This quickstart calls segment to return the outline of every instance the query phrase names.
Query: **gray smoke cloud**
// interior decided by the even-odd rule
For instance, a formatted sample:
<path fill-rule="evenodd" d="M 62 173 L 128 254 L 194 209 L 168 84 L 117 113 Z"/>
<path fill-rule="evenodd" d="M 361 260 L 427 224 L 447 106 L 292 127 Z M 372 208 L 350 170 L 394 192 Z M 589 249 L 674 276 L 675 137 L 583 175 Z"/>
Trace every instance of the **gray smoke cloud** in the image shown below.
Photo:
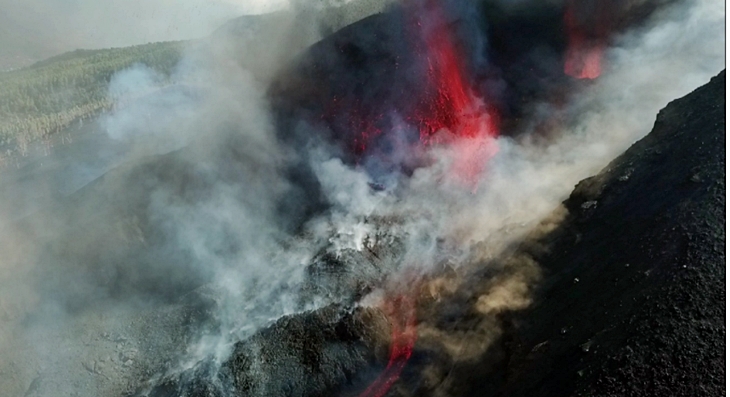
<path fill-rule="evenodd" d="M 607 51 L 604 74 L 571 97 L 566 107 L 546 102 L 537 108 L 560 115 L 564 121 L 549 141 L 528 134 L 433 148 L 434 164 L 417 170 L 412 177 L 393 176 L 383 192 L 370 188 L 373 180 L 363 167 L 346 165 L 324 145 L 293 149 L 280 143 L 265 91 L 272 76 L 322 33 L 314 30 L 301 35 L 299 14 L 285 12 L 269 17 L 244 40 L 224 30 L 206 42 L 192 44 L 169 82 L 141 64 L 115 74 L 108 89 L 120 104 L 98 121 L 98 132 L 126 148 L 113 164 L 95 170 L 114 169 L 72 195 L 57 198 L 50 206 L 19 220 L 11 214 L 3 215 L 0 234 L 0 393 L 8 395 L 122 395 L 140 386 L 140 380 L 190 367 L 205 356 L 225 361 L 233 344 L 285 315 L 322 306 L 334 297 L 302 301 L 299 294 L 307 264 L 325 248 L 337 254 L 365 250 L 380 226 L 367 220 L 394 217 L 390 232 L 404 238 L 404 261 L 393 268 L 428 275 L 445 263 L 455 267 L 486 263 L 553 213 L 579 180 L 592 175 L 649 130 L 659 108 L 707 81 L 724 66 L 724 7 L 710 0 L 693 0 L 675 5 L 655 15 L 646 27 L 622 34 Z M 536 264 L 528 264 L 483 286 L 476 310 L 487 318 L 477 333 L 455 337 L 423 324 L 420 329 L 426 341 L 458 356 L 470 348 L 483 349 L 500 334 L 494 313 L 529 305 L 529 285 L 537 280 Z M 306 161 L 331 208 L 311 219 L 298 204 L 309 201 L 289 167 Z M 484 155 L 485 170 L 476 181 L 465 183 L 452 176 L 464 151 Z M 432 298 L 457 291 L 460 281 L 436 280 L 428 285 Z M 352 12 L 328 21 L 326 12 L 313 15 L 335 27 L 364 15 Z M 361 303 L 378 306 L 384 292 L 376 290 Z M 363 13 L 379 10 L 380 2 Z M 306 221 L 293 228 L 292 219 Z"/>
<path fill-rule="evenodd" d="M 171 80 L 166 82 L 143 64 L 118 73 L 110 82 L 109 94 L 118 100 L 116 108 L 96 121 L 94 135 L 107 136 L 102 145 L 123 148 L 112 164 L 89 165 L 88 176 L 115 170 L 26 217 L 17 220 L 14 214 L 3 214 L 0 304 L 3 319 L 0 331 L 0 389 L 3 395 L 124 395 L 139 385 L 139 381 L 187 360 L 217 352 L 223 357 L 228 344 L 293 310 L 294 291 L 289 290 L 299 279 L 313 247 L 298 247 L 281 225 L 275 204 L 290 189 L 283 169 L 286 154 L 276 141 L 264 94 L 265 83 L 223 52 L 204 53 L 192 44 Z M 221 34 L 210 39 L 214 49 L 236 38 Z M 265 45 L 285 49 L 284 36 L 269 37 Z M 287 32 L 292 26 L 278 24 L 276 31 Z M 271 66 L 283 60 L 268 58 Z M 86 150 L 104 150 L 87 144 Z M 254 48 L 247 55 L 256 57 Z"/>

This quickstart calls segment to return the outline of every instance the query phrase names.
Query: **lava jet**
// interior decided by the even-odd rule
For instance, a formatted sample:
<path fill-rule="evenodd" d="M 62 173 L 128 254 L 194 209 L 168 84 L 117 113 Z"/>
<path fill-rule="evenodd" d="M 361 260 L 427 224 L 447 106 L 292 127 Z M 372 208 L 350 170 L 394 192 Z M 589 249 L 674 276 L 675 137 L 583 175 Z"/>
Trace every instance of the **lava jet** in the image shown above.
<path fill-rule="evenodd" d="M 280 136 L 300 148 L 311 140 L 312 131 L 327 142 L 333 143 L 346 162 L 366 168 L 374 178 L 396 171 L 410 174 L 414 169 L 430 163 L 429 148 L 446 145 L 460 147 L 455 172 L 460 179 L 473 180 L 497 149 L 493 141 L 499 135 L 514 136 L 525 132 L 525 120 L 553 125 L 558 116 L 539 116 L 534 108 L 543 101 L 557 106 L 575 91 L 584 87 L 583 81 L 599 78 L 605 61 L 603 52 L 616 34 L 640 24 L 669 1 L 610 1 L 604 0 L 549 2 L 528 1 L 519 4 L 497 1 L 472 2 L 432 0 L 404 0 L 395 4 L 386 12 L 374 15 L 344 28 L 314 45 L 277 79 L 270 88 L 270 98 L 278 115 Z M 302 131 L 296 127 L 302 121 L 312 128 Z"/>

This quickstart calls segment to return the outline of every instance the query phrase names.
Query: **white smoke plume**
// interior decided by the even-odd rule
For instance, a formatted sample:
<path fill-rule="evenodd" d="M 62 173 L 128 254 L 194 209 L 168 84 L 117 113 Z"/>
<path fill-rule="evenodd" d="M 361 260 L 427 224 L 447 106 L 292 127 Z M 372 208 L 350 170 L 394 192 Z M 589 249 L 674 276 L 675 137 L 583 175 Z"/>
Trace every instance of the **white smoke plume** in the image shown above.
<path fill-rule="evenodd" d="M 3 214 L 0 268 L 0 356 L 0 395 L 124 395 L 137 387 L 139 381 L 180 362 L 217 353 L 225 357 L 226 344 L 242 338 L 271 321 L 294 310 L 294 291 L 314 247 L 300 247 L 281 226 L 275 202 L 290 189 L 283 170 L 285 152 L 277 144 L 264 94 L 266 81 L 241 67 L 240 57 L 221 51 L 203 54 L 204 49 L 226 47 L 233 38 L 221 33 L 204 46 L 192 46 L 169 82 L 141 64 L 114 75 L 108 90 L 119 101 L 115 109 L 101 118 L 94 133 L 105 135 L 123 148 L 123 155 L 111 165 L 118 168 L 74 193 L 73 199 L 60 197 L 53 205 L 18 220 L 14 214 Z M 280 23 L 274 28 L 281 33 L 263 40 L 271 48 L 287 48 L 292 26 Z M 167 169 L 156 169 L 155 161 L 166 154 L 172 162 Z M 244 55 L 256 58 L 255 47 Z M 197 302 L 198 308 L 190 309 L 187 301 Z M 267 59 L 271 66 L 284 60 Z M 198 327 L 203 318 L 211 326 Z M 104 173 L 109 164 L 97 168 Z"/>

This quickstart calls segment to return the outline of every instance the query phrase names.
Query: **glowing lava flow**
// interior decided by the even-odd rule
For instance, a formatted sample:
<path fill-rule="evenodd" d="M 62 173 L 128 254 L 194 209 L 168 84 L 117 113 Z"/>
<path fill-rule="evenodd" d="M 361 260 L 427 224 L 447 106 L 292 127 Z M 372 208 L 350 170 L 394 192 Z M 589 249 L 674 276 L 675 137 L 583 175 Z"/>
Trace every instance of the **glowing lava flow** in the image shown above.
<path fill-rule="evenodd" d="M 465 68 L 454 45 L 454 38 L 445 21 L 443 8 L 438 0 L 421 5 L 423 12 L 416 13 L 416 18 L 423 18 L 424 22 L 418 19 L 416 23 L 419 35 L 425 43 L 426 52 L 425 57 L 428 67 L 428 81 L 435 94 L 422 101 L 414 117 L 419 126 L 421 142 L 426 145 L 449 142 L 456 151 L 455 162 L 452 166 L 455 176 L 474 185 L 482 171 L 486 160 L 495 154 L 497 149 L 494 139 L 498 134 L 499 126 L 499 116 L 495 108 L 491 108 L 473 94 L 463 74 Z M 442 130 L 448 130 L 449 135 L 437 134 Z"/>
<path fill-rule="evenodd" d="M 386 367 L 374 382 L 364 391 L 358 397 L 381 397 L 386 394 L 397 380 L 410 357 L 417 337 L 416 327 L 415 302 L 413 298 L 405 295 L 399 295 L 386 301 L 384 310 L 391 326 L 391 343 L 388 363 Z"/>
<path fill-rule="evenodd" d="M 427 84 L 414 113 L 405 119 L 418 127 L 422 145 L 447 144 L 455 151 L 455 160 L 452 166 L 453 174 L 474 186 L 488 158 L 495 154 L 497 147 L 494 139 L 497 135 L 499 118 L 495 109 L 488 108 L 482 101 L 474 95 L 463 75 L 464 68 L 454 44 L 454 39 L 446 23 L 440 0 L 405 4 L 415 18 L 416 40 L 425 44 L 425 53 L 421 55 L 427 67 Z M 359 397 L 383 397 L 398 379 L 410 356 L 417 337 L 415 322 L 415 304 L 414 299 L 402 294 L 386 302 L 386 312 L 392 328 L 390 354 L 387 366 L 376 380 L 362 393 Z M 366 140 L 371 131 L 365 129 L 363 136 Z"/>
<path fill-rule="evenodd" d="M 564 23 L 568 36 L 568 46 L 565 58 L 564 73 L 578 79 L 594 79 L 600 76 L 602 71 L 602 61 L 607 31 L 606 20 L 604 13 L 594 11 L 588 21 L 580 21 L 576 0 L 569 0 L 564 16 Z"/>
<path fill-rule="evenodd" d="M 454 43 L 453 35 L 445 21 L 443 9 L 440 0 L 410 1 L 406 0 L 404 5 L 414 20 L 415 41 L 424 44 L 426 50 L 420 55 L 427 68 L 426 84 L 414 112 L 405 119 L 418 127 L 421 145 L 445 144 L 454 151 L 453 175 L 474 187 L 486 161 L 497 152 L 495 138 L 498 134 L 499 118 L 496 110 L 487 106 L 482 100 L 475 96 L 463 74 L 465 69 Z M 359 397 L 383 397 L 398 379 L 410 356 L 417 337 L 415 322 L 415 304 L 414 299 L 402 294 L 386 302 L 386 312 L 392 328 L 390 355 L 387 366 L 376 380 L 362 393 Z M 361 131 L 362 140 L 358 140 L 358 149 L 363 151 L 367 148 L 364 144 L 372 135 L 382 133 L 364 125 Z"/>
<path fill-rule="evenodd" d="M 404 81 L 421 80 L 421 84 L 416 87 L 404 82 L 411 92 L 409 96 L 384 97 L 382 102 L 361 99 L 351 91 L 359 91 L 361 87 L 332 98 L 321 118 L 344 130 L 341 134 L 347 137 L 346 148 L 359 164 L 364 157 L 380 158 L 385 166 L 399 163 L 400 159 L 387 157 L 395 152 L 418 164 L 429 163 L 428 155 L 423 152 L 422 147 L 442 146 L 449 149 L 453 156 L 452 174 L 458 179 L 475 182 L 482 170 L 484 164 L 496 150 L 494 139 L 498 134 L 499 116 L 495 108 L 477 96 L 472 89 L 463 55 L 457 46 L 452 27 L 448 25 L 443 0 L 402 0 L 406 14 L 406 40 L 410 41 L 412 51 L 402 54 L 406 66 L 400 69 L 395 63 L 393 73 L 397 76 L 412 72 Z M 412 126 L 417 131 L 418 141 L 413 141 L 409 132 Z M 348 47 L 343 45 L 340 51 L 344 54 L 349 54 Z M 392 115 L 405 122 L 393 121 Z"/>
<path fill-rule="evenodd" d="M 462 74 L 463 67 L 454 47 L 452 37 L 438 9 L 431 13 L 429 24 L 431 29 L 422 28 L 425 24 L 418 22 L 420 32 L 426 44 L 426 61 L 428 65 L 428 77 L 430 84 L 436 91 L 435 96 L 426 98 L 417 112 L 416 118 L 420 124 L 421 140 L 425 143 L 432 143 L 435 133 L 442 129 L 448 129 L 457 136 L 470 138 L 479 136 L 481 133 L 496 134 L 496 125 L 488 125 L 486 130 L 482 130 L 478 122 L 483 110 L 481 105 L 470 92 Z"/>

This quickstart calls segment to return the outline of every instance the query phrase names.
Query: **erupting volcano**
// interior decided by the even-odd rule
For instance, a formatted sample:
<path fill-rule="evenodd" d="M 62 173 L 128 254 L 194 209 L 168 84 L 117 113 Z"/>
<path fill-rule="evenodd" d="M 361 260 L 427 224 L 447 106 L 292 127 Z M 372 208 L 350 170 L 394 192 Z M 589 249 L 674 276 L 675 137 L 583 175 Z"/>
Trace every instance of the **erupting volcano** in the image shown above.
<path fill-rule="evenodd" d="M 706 0 L 300 0 L 283 11 L 237 17 L 207 38 L 123 48 L 73 51 L 18 70 L 0 71 L 0 360 L 0 396 L 154 397 L 327 396 L 374 397 L 455 396 L 564 397 L 634 395 L 720 396 L 724 391 L 723 353 L 725 280 L 725 72 L 678 101 L 724 66 L 722 3 Z"/>
<path fill-rule="evenodd" d="M 424 6 L 418 7 L 411 5 L 410 9 L 414 14 L 414 29 L 417 35 L 425 44 L 425 53 L 421 57 L 428 67 L 427 83 L 432 92 L 420 101 L 416 113 L 407 118 L 419 126 L 421 140 L 424 144 L 437 143 L 436 133 L 445 129 L 458 138 L 495 137 L 498 132 L 497 114 L 495 110 L 488 111 L 487 106 L 472 92 L 465 74 L 464 56 L 455 47 L 455 38 L 445 21 L 443 5 L 436 1 Z"/>

